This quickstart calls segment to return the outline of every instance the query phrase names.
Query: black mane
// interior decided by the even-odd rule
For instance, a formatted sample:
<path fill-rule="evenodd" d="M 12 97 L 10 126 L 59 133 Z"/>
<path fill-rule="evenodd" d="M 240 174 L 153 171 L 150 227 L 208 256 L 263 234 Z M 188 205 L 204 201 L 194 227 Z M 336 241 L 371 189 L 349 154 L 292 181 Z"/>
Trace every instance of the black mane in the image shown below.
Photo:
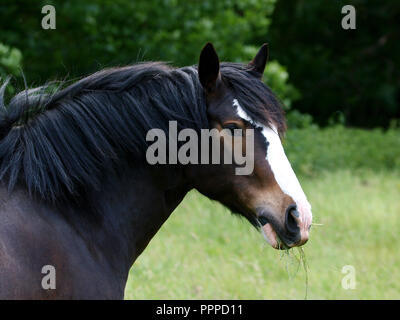
<path fill-rule="evenodd" d="M 66 195 L 78 195 L 82 186 L 86 189 L 99 187 L 102 174 L 123 158 L 143 158 L 148 144 L 145 139 L 147 131 L 153 128 L 168 130 L 168 120 L 178 121 L 178 128 L 208 128 L 205 97 L 197 73 L 196 67 L 173 68 L 159 62 L 149 62 L 121 68 L 105 69 L 89 76 L 63 89 L 53 90 L 53 84 L 38 88 L 22 91 L 11 100 L 7 107 L 4 101 L 4 94 L 8 80 L 2 85 L 0 92 L 0 181 L 7 183 L 10 191 L 18 183 L 25 185 L 31 195 L 34 194 L 45 200 L 54 201 Z M 267 124 L 274 122 L 281 133 L 285 130 L 283 110 L 270 90 L 252 75 L 242 64 L 222 63 L 221 68 L 222 79 L 232 88 L 244 109 L 254 119 Z"/>

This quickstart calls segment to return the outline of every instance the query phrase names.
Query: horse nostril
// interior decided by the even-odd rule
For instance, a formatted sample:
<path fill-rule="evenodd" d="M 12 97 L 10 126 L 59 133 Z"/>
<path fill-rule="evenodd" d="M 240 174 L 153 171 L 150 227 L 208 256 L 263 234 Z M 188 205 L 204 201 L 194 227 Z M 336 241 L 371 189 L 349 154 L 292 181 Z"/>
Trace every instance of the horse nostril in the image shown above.
<path fill-rule="evenodd" d="M 290 211 L 291 215 L 295 218 L 299 218 L 300 216 L 299 212 L 295 209 Z"/>
<path fill-rule="evenodd" d="M 287 209 L 286 218 L 286 227 L 288 231 L 292 233 L 296 233 L 299 231 L 299 227 L 298 223 L 300 215 L 298 211 L 297 212 L 297 208 L 294 204 Z"/>
<path fill-rule="evenodd" d="M 260 216 L 258 219 L 261 225 L 262 226 L 263 226 L 268 223 L 268 221 L 266 217 Z"/>

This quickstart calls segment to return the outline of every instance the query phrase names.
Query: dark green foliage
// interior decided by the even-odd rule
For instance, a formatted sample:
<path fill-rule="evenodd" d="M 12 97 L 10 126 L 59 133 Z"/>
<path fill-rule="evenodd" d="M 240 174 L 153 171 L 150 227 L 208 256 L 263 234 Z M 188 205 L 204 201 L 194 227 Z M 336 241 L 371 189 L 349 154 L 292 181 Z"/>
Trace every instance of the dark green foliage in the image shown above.
<path fill-rule="evenodd" d="M 336 123 L 365 127 L 388 126 L 393 119 L 400 119 L 400 25 L 400 2 L 393 0 L 325 0 L 223 0 L 219 1 L 157 0 L 90 0 L 86 1 L 36 0 L 3 0 L 0 4 L 0 43 L 20 50 L 24 57 L 23 69 L 29 86 L 38 86 L 49 80 L 80 77 L 109 66 L 130 64 L 138 61 L 159 60 L 169 61 L 177 67 L 197 63 L 201 48 L 208 41 L 213 42 L 222 61 L 248 62 L 255 54 L 262 43 L 269 42 L 271 60 L 267 65 L 265 77 L 267 83 L 283 102 L 286 110 L 298 110 L 289 114 L 289 123 L 292 127 L 304 127 L 310 124 L 310 117 L 320 125 Z M 343 30 L 341 26 L 341 8 L 347 4 L 353 4 L 357 11 L 357 30 Z M 55 6 L 57 14 L 56 30 L 43 30 L 41 26 L 41 7 L 47 3 Z M 22 76 L 17 86 L 23 88 Z M 13 74 L 19 74 L 18 70 L 7 70 Z"/>
<path fill-rule="evenodd" d="M 16 1 L 4 0 L 0 5 L 0 41 L 18 48 L 23 52 L 25 62 L 23 68 L 28 84 L 40 85 L 49 80 L 80 77 L 94 72 L 105 67 L 129 64 L 145 60 L 168 61 L 177 66 L 193 65 L 198 62 L 200 51 L 206 42 L 212 41 L 222 61 L 247 62 L 252 59 L 261 45 L 268 41 L 268 28 L 276 0 L 249 0 L 231 1 L 227 0 L 215 1 L 211 0 L 199 1 L 175 0 L 115 0 L 63 1 L 59 0 L 47 1 L 20 0 Z M 276 61 L 272 61 L 267 68 L 265 77 L 267 82 L 289 109 L 293 99 L 299 98 L 299 93 L 288 82 L 288 72 Z M 41 25 L 41 7 L 46 4 L 53 4 L 56 10 L 56 30 L 42 30 Z"/>
<path fill-rule="evenodd" d="M 278 0 L 270 29 L 271 56 L 287 66 L 291 76 L 291 80 L 302 95 L 302 99 L 296 101 L 293 107 L 299 111 L 311 114 L 319 124 L 325 125 L 331 122 L 344 121 L 347 125 L 368 127 L 388 126 L 392 118 L 400 118 L 400 1 L 390 0 L 325 0 Z M 344 16 L 341 12 L 341 8 L 349 3 L 356 8 L 356 30 L 344 30 L 341 26 L 341 21 Z"/>
<path fill-rule="evenodd" d="M 12 48 L 0 42 L 0 80 L 2 84 L 8 76 L 20 74 L 21 69 L 22 56 L 21 51 L 15 48 Z M 14 93 L 14 88 L 10 85 L 7 89 L 10 94 Z"/>
<path fill-rule="evenodd" d="M 74 76 L 90 73 L 104 66 L 130 63 L 143 60 L 156 60 L 169 61 L 178 66 L 190 65 L 197 62 L 201 48 L 208 41 L 213 42 L 221 59 L 235 62 L 248 61 L 252 58 L 261 44 L 267 41 L 267 31 L 275 0 L 240 1 L 199 1 L 169 0 L 157 1 L 141 0 L 129 1 L 125 0 L 53 1 L 39 1 L 21 0 L 19 1 L 3 1 L 1 5 L 1 38 L 5 43 L 13 45 L 21 49 L 29 62 L 24 67 L 35 80 L 41 80 L 56 76 L 63 76 L 67 73 Z M 41 9 L 44 4 L 54 4 L 57 14 L 57 30 L 43 30 L 40 23 L 42 16 Z"/>

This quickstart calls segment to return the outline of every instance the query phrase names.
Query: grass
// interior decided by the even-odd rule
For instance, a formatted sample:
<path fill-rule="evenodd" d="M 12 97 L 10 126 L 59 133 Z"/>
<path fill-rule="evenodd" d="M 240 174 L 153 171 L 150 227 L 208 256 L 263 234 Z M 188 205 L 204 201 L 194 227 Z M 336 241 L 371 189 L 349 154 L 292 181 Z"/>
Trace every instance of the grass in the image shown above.
<path fill-rule="evenodd" d="M 321 128 L 311 127 L 303 129 L 289 129 L 284 141 L 286 153 L 296 173 L 311 177 L 317 176 L 324 171 L 335 171 L 339 168 L 355 171 L 365 169 L 377 171 L 392 170 L 400 167 L 400 129 L 391 129 L 384 131 L 378 128 L 372 130 L 368 130 L 356 128 L 346 128 L 343 126 L 338 125 L 329 127 Z"/>
<path fill-rule="evenodd" d="M 400 174 L 385 172 L 376 173 L 365 171 L 354 174 L 348 171 L 339 171 L 334 173 L 325 173 L 317 177 L 301 179 L 302 185 L 313 207 L 314 221 L 310 240 L 304 247 L 307 261 L 300 265 L 301 253 L 293 250 L 280 252 L 271 248 L 259 234 L 247 222 L 232 215 L 222 206 L 194 192 L 189 194 L 164 225 L 131 269 L 126 289 L 126 299 L 304 299 L 307 291 L 307 299 L 400 299 L 400 257 L 397 246 L 400 239 Z M 343 290 L 341 283 L 344 276 L 341 269 L 347 265 L 354 266 L 356 273 L 356 289 Z M 303 271 L 307 264 L 308 272 Z"/>

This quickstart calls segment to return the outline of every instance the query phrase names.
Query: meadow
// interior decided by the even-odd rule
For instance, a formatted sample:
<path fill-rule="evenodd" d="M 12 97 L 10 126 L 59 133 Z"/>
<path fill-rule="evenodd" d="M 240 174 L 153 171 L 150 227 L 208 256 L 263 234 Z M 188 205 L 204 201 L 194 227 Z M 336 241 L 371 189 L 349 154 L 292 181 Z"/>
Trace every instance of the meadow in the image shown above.
<path fill-rule="evenodd" d="M 286 251 L 278 251 L 271 248 L 260 233 L 245 220 L 233 215 L 219 203 L 212 201 L 195 191 L 190 192 L 163 226 L 131 269 L 126 289 L 125 299 L 385 299 L 400 299 L 400 257 L 397 246 L 400 240 L 400 129 L 391 129 L 386 131 L 353 129 L 335 126 L 322 129 L 310 125 L 307 129 L 289 129 L 284 144 L 289 159 L 313 208 L 313 225 L 310 239 L 303 249 L 305 254 L 306 270 L 300 259 L 300 253 L 297 248 Z M 342 285 L 343 278 L 347 276 L 346 265 L 355 270 L 355 289 L 345 289 Z"/>
<path fill-rule="evenodd" d="M 394 299 L 400 299 L 400 259 L 397 246 L 400 239 L 400 175 L 397 171 L 343 170 L 322 172 L 312 176 L 299 176 L 300 181 L 313 207 L 314 223 L 310 240 L 303 248 L 306 256 L 307 274 L 298 260 L 299 254 L 295 248 L 289 251 L 278 251 L 271 248 L 262 237 L 248 222 L 233 215 L 219 203 L 214 202 L 194 191 L 188 194 L 184 200 L 167 221 L 131 269 L 126 289 L 125 299 L 305 299 Z M 357 287 L 345 290 L 342 286 L 343 266 L 354 266 Z"/>

